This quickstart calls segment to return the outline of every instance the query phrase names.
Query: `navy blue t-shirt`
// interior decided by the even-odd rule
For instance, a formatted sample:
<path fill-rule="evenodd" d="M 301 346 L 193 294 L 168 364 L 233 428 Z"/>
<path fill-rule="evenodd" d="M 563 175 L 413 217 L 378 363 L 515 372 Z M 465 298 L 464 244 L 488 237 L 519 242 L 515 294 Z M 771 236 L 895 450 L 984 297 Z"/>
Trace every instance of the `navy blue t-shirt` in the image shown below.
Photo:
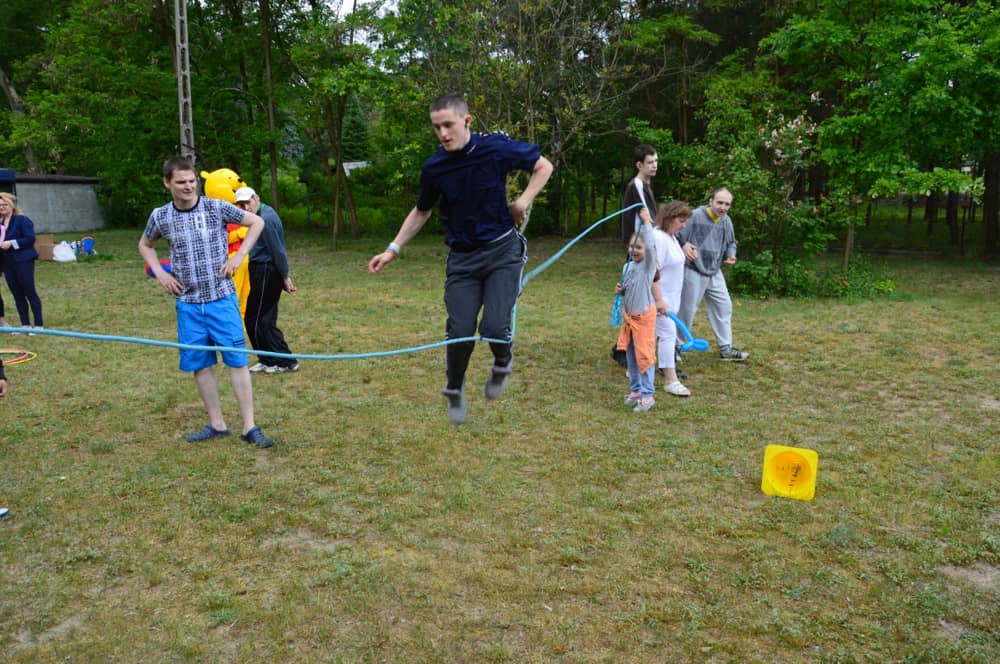
<path fill-rule="evenodd" d="M 429 212 L 440 199 L 440 214 L 446 230 L 446 244 L 457 249 L 477 248 L 508 233 L 514 226 L 508 208 L 506 181 L 508 173 L 517 170 L 532 172 L 541 154 L 539 145 L 513 140 L 504 132 L 485 133 L 471 132 L 469 143 L 462 150 L 452 153 L 440 146 L 423 165 L 417 209 Z"/>

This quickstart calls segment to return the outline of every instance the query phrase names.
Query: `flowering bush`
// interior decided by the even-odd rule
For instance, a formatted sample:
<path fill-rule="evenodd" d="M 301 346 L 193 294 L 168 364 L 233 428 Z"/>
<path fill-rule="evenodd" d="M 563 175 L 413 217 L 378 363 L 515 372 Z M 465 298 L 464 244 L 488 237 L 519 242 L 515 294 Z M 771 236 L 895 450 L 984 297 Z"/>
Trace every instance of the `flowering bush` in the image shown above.
<path fill-rule="evenodd" d="M 731 213 L 739 244 L 738 261 L 729 273 L 732 286 L 737 291 L 766 295 L 800 295 L 815 292 L 818 287 L 811 266 L 817 256 L 825 252 L 839 221 L 830 215 L 822 202 L 809 200 L 803 195 L 807 170 L 813 164 L 817 127 L 805 111 L 787 115 L 768 103 L 751 104 L 743 100 L 767 97 L 759 91 L 749 92 L 732 80 L 721 80 L 709 90 L 708 98 L 726 100 L 706 105 L 702 114 L 707 123 L 706 140 L 702 143 L 685 147 L 678 194 L 697 204 L 706 203 L 707 193 L 723 185 L 733 191 L 734 201 Z"/>

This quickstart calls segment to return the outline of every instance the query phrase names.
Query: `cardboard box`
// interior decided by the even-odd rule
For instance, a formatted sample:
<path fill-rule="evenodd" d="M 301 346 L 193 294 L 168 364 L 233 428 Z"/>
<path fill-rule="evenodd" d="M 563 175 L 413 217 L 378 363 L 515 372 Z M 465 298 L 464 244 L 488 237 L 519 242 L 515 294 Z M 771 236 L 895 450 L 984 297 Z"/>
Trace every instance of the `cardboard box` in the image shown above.
<path fill-rule="evenodd" d="M 54 235 L 50 234 L 37 234 L 35 241 L 35 247 L 39 254 L 39 260 L 53 260 L 53 249 L 55 244 Z"/>

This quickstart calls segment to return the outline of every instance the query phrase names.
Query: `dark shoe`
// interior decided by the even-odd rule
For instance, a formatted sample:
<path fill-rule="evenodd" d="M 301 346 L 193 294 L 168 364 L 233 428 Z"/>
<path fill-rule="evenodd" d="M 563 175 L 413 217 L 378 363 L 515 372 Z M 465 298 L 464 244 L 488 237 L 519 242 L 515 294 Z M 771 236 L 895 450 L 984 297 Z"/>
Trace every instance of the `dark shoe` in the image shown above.
<path fill-rule="evenodd" d="M 268 448 L 273 445 L 273 441 L 262 432 L 260 428 L 255 426 L 246 433 L 241 435 L 241 439 L 247 443 L 251 443 L 260 448 Z"/>
<path fill-rule="evenodd" d="M 230 431 L 228 429 L 224 430 L 218 430 L 209 424 L 204 427 L 201 431 L 187 436 L 186 439 L 189 442 L 200 442 L 218 437 L 225 437 L 230 435 Z"/>
<path fill-rule="evenodd" d="M 687 374 L 681 369 L 681 364 L 682 356 L 680 348 L 681 347 L 675 346 L 675 371 L 678 379 L 683 380 L 688 378 Z"/>
<path fill-rule="evenodd" d="M 485 395 L 488 400 L 494 400 L 500 397 L 506 388 L 512 371 L 512 357 L 506 366 L 500 366 L 494 365 L 485 386 Z"/>
<path fill-rule="evenodd" d="M 448 413 L 450 421 L 456 426 L 463 424 L 466 419 L 467 413 L 467 403 L 465 398 L 463 389 L 453 389 L 445 388 L 441 393 L 448 401 Z"/>
<path fill-rule="evenodd" d="M 721 348 L 719 354 L 721 360 L 726 361 L 744 361 L 749 357 L 749 353 L 729 346 L 730 347 Z"/>

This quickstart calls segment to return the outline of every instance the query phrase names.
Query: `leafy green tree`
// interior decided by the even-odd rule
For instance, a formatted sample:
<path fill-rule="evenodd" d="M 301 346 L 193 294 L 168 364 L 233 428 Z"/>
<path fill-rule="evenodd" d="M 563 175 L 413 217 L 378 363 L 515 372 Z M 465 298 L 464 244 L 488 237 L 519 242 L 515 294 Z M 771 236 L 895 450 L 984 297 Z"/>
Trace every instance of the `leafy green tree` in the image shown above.
<path fill-rule="evenodd" d="M 53 0 L 49 2 L 37 2 L 30 0 L 5 0 L 2 9 L 3 19 L 0 23 L 0 89 L 6 98 L 9 112 L 17 118 L 5 118 L 4 125 L 22 119 L 25 113 L 23 98 L 17 90 L 27 87 L 21 83 L 19 74 L 12 74 L 20 62 L 41 50 L 45 45 L 44 37 L 47 26 L 58 22 L 64 15 L 71 0 Z M 38 173 L 41 169 L 32 143 L 23 143 L 18 146 L 26 169 L 30 173 Z M 12 165 L 18 164 L 14 152 L 4 155 L 0 151 L 0 159 Z"/>
<path fill-rule="evenodd" d="M 586 163 L 573 154 L 587 154 L 582 142 L 606 130 L 608 119 L 622 117 L 622 105 L 632 92 L 655 81 L 662 71 L 672 67 L 659 48 L 635 57 L 637 45 L 645 46 L 654 30 L 643 31 L 635 24 L 630 5 L 606 0 L 579 2 L 548 0 L 534 3 L 467 0 L 447 6 L 404 0 L 386 27 L 393 35 L 386 40 L 398 51 L 397 72 L 416 82 L 435 81 L 433 92 L 417 85 L 418 94 L 424 97 L 420 114 L 426 114 L 426 102 L 442 92 L 462 92 L 472 107 L 478 130 L 503 129 L 523 139 L 540 143 L 556 169 L 540 201 L 545 201 L 551 230 L 557 230 L 569 192 L 563 190 L 563 171 Z M 634 29 L 641 32 L 633 43 L 626 41 Z M 587 177 L 570 177 L 583 184 Z"/>
<path fill-rule="evenodd" d="M 343 158 L 345 162 L 369 160 L 372 156 L 370 150 L 370 131 L 369 120 L 365 114 L 363 106 L 357 96 L 350 97 L 346 106 L 343 130 Z"/>
<path fill-rule="evenodd" d="M 172 19 L 164 4 L 134 1 L 109 3 L 98 0 L 79 0 L 71 5 L 65 19 L 44 34 L 45 47 L 20 66 L 23 77 L 33 83 L 24 93 L 25 114 L 13 123 L 12 142 L 34 145 L 42 170 L 97 176 L 102 179 L 113 221 L 133 221 L 146 213 L 150 201 L 158 200 L 163 187 L 153 163 L 176 152 L 177 130 L 176 83 L 171 64 Z"/>
<path fill-rule="evenodd" d="M 741 290 L 767 294 L 800 294 L 809 290 L 807 272 L 816 256 L 824 252 L 832 235 L 829 218 L 812 202 L 795 196 L 796 184 L 815 158 L 815 124 L 805 110 L 786 112 L 781 92 L 766 69 L 736 75 L 732 72 L 716 77 L 707 89 L 708 95 L 719 102 L 701 110 L 707 129 L 704 140 L 682 148 L 679 155 L 684 161 L 680 190 L 688 200 L 705 203 L 711 190 L 725 186 L 734 193 L 734 206 L 731 212 L 740 242 L 740 260 L 733 269 L 734 283 Z M 735 65 L 735 71 L 742 71 L 741 65 Z"/>
<path fill-rule="evenodd" d="M 335 249 L 340 225 L 341 191 L 344 197 L 353 235 L 360 238 L 361 230 L 344 165 L 345 125 L 349 99 L 371 96 L 384 75 L 376 66 L 372 46 L 355 40 L 355 32 L 373 30 L 377 23 L 374 5 L 363 5 L 342 19 L 316 10 L 300 33 L 298 41 L 289 53 L 298 84 L 295 95 L 297 117 L 304 124 L 306 133 L 315 144 L 333 196 L 334 214 L 332 243 Z"/>
<path fill-rule="evenodd" d="M 961 38 L 945 27 L 954 3 L 925 0 L 887 0 L 862 4 L 843 0 L 813 5 L 811 13 L 797 15 L 762 43 L 781 61 L 783 72 L 801 88 L 810 85 L 816 114 L 820 119 L 818 131 L 818 156 L 830 176 L 825 208 L 846 226 L 844 265 L 848 263 L 853 249 L 854 227 L 862 220 L 866 202 L 874 195 L 904 191 L 918 180 L 935 192 L 947 186 L 963 191 L 972 191 L 976 183 L 956 170 L 958 158 L 969 150 L 972 130 L 966 123 L 979 113 L 963 104 L 946 71 L 955 67 L 940 65 L 955 53 Z M 941 125 L 930 122 L 921 109 L 934 118 L 952 118 Z M 966 126 L 955 132 L 942 129 L 955 121 Z"/>

